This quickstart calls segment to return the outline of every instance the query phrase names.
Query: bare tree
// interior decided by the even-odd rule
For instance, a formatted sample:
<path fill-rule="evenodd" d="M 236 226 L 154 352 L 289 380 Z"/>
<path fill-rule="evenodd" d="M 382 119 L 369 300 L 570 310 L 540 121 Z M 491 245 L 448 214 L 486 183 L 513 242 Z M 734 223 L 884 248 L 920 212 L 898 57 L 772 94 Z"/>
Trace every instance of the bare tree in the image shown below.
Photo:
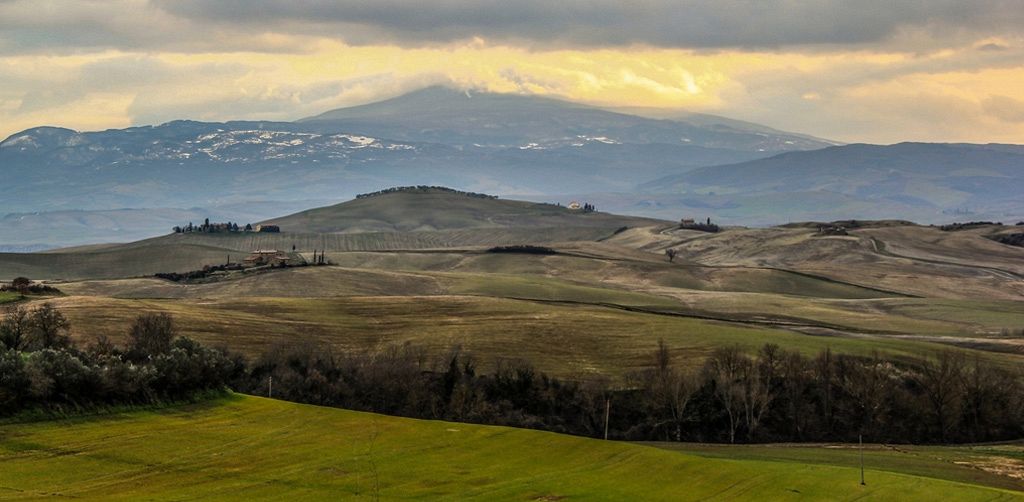
<path fill-rule="evenodd" d="M 663 340 L 659 340 L 658 347 L 655 353 L 655 367 L 645 375 L 644 379 L 650 402 L 650 407 L 657 417 L 656 421 L 653 425 L 655 429 L 670 428 L 672 438 L 676 441 L 682 441 L 683 427 L 687 417 L 687 408 L 698 387 L 697 380 L 693 374 L 687 371 L 674 367 L 669 349 Z"/>
<path fill-rule="evenodd" d="M 760 351 L 756 365 L 750 362 L 741 366 L 743 382 L 742 400 L 744 412 L 744 419 L 749 440 L 753 440 L 763 418 L 775 396 L 773 385 L 780 365 L 781 349 L 777 345 L 767 344 Z"/>
<path fill-rule="evenodd" d="M 135 320 L 129 331 L 128 338 L 128 349 L 133 356 L 141 359 L 166 353 L 170 350 L 172 342 L 176 336 L 176 331 L 171 316 L 165 313 L 152 313 L 140 315 Z"/>
<path fill-rule="evenodd" d="M 665 250 L 665 254 L 667 257 L 670 263 L 673 262 L 677 254 L 677 250 L 672 248 L 670 248 Z"/>
<path fill-rule="evenodd" d="M 69 346 L 70 338 L 67 334 L 70 326 L 65 316 L 50 303 L 45 303 L 30 312 L 28 321 L 30 327 L 28 341 L 26 345 L 29 349 L 59 348 Z"/>
<path fill-rule="evenodd" d="M 31 327 L 29 320 L 29 311 L 20 306 L 15 306 L 7 310 L 6 314 L 0 324 L 0 344 L 8 349 L 19 351 L 23 350 L 28 346 Z"/>
<path fill-rule="evenodd" d="M 788 413 L 792 436 L 798 440 L 802 439 L 807 424 L 808 416 L 811 412 L 810 400 L 808 394 L 812 386 L 811 378 L 811 367 L 807 359 L 797 352 L 789 352 L 783 357 L 780 369 L 782 384 L 782 392 L 788 407 Z"/>
<path fill-rule="evenodd" d="M 926 359 L 922 362 L 920 371 L 915 379 L 920 386 L 930 407 L 941 439 L 946 442 L 949 431 L 956 422 L 958 417 L 955 412 L 961 403 L 961 382 L 964 371 L 964 363 L 962 354 L 947 351 L 942 351 L 935 355 L 935 360 Z"/>
<path fill-rule="evenodd" d="M 751 362 L 736 345 L 717 349 L 708 361 L 706 369 L 714 384 L 714 393 L 727 415 L 728 421 L 728 430 L 730 443 L 735 443 L 735 436 L 741 420 L 744 401 L 744 384 L 743 380 L 744 374 Z"/>
<path fill-rule="evenodd" d="M 839 371 L 837 377 L 837 381 L 840 387 L 852 400 L 859 412 L 859 433 L 864 434 L 873 428 L 885 405 L 885 396 L 890 371 L 889 365 L 875 352 L 871 360 L 863 363 L 852 358 L 846 357 L 841 357 L 838 362 Z"/>

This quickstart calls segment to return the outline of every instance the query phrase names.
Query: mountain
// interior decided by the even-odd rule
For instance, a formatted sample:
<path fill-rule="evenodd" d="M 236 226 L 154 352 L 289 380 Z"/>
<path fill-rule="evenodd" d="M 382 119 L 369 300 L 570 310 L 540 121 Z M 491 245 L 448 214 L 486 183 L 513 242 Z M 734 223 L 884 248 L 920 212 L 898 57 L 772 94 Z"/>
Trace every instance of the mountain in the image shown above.
<path fill-rule="evenodd" d="M 455 186 L 471 190 L 508 194 L 546 194 L 579 191 L 630 191 L 636 183 L 709 165 L 749 161 L 778 151 L 822 147 L 830 143 L 795 135 L 649 119 L 547 98 L 516 95 L 466 92 L 434 87 L 377 103 L 332 111 L 311 119 L 294 122 L 235 121 L 222 123 L 175 121 L 160 125 L 87 132 L 51 127 L 28 129 L 0 142 L 0 174 L 10 181 L 0 186 L 0 213 L 169 207 L 207 207 L 252 201 L 338 200 L 385 186 L 417 184 Z"/>
<path fill-rule="evenodd" d="M 695 120 L 675 120 L 653 119 L 545 97 L 459 90 L 441 86 L 434 86 L 381 102 L 334 110 L 299 121 L 310 126 L 324 126 L 334 129 L 355 130 L 400 140 L 432 142 L 463 146 L 531 147 L 536 148 L 565 146 L 590 141 L 599 141 L 611 144 L 681 144 L 709 148 L 759 152 L 774 152 L 823 148 L 837 143 L 808 136 L 788 133 L 750 124 L 748 128 L 738 127 L 740 121 L 709 123 L 704 115 Z"/>
<path fill-rule="evenodd" d="M 570 209 L 561 205 L 500 199 L 493 196 L 461 192 L 441 187 L 404 187 L 365 195 L 337 205 L 309 210 L 264 222 L 280 226 L 284 231 L 302 233 L 355 233 L 427 231 L 466 229 L 491 229 L 525 227 L 597 227 L 612 230 L 625 226 L 646 226 L 662 224 L 666 222 L 652 219 Z"/>
<path fill-rule="evenodd" d="M 887 146 L 860 144 L 839 146 L 806 152 L 788 152 L 768 158 L 728 165 L 712 166 L 662 178 L 640 185 L 640 191 L 678 194 L 732 201 L 781 196 L 790 198 L 789 205 L 800 205 L 802 201 L 829 194 L 835 199 L 848 201 L 835 207 L 847 207 L 850 200 L 861 201 L 872 217 L 914 217 L 924 222 L 974 218 L 995 219 L 1024 217 L 1024 175 L 1024 146 L 1001 145 L 901 143 Z M 820 206 L 818 219 L 862 217 L 856 214 L 840 214 Z"/>

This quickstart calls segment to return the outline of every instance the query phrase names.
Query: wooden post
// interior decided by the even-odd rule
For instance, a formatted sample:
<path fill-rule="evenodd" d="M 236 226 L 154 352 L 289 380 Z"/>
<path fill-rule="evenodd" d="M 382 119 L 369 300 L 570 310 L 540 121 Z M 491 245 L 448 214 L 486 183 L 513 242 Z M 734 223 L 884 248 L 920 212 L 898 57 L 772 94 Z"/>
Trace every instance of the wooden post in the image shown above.
<path fill-rule="evenodd" d="M 862 486 L 867 484 L 865 483 L 864 464 L 863 441 L 862 433 L 859 437 L 860 461 L 860 467 L 861 479 L 860 483 Z"/>
<path fill-rule="evenodd" d="M 268 398 L 272 398 L 272 388 L 273 380 L 272 375 L 268 377 Z"/>
<path fill-rule="evenodd" d="M 605 421 L 604 440 L 608 440 L 609 423 L 610 411 L 610 398 L 606 398 L 606 412 Z"/>

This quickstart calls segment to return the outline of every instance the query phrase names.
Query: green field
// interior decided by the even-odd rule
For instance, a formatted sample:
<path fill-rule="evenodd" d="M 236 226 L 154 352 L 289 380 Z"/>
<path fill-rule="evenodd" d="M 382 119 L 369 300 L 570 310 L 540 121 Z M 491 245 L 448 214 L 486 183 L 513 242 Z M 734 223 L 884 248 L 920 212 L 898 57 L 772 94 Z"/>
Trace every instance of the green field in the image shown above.
<path fill-rule="evenodd" d="M 134 412 L 110 416 L 4 426 L 0 435 L 0 499 L 73 498 L 83 500 L 283 500 L 332 500 L 358 498 L 373 500 L 809 500 L 1021 500 L 1020 492 L 945 479 L 946 470 L 913 474 L 899 469 L 869 470 L 867 487 L 859 485 L 859 471 L 842 455 L 835 462 L 745 458 L 725 459 L 706 454 L 681 453 L 640 445 L 594 440 L 534 431 L 388 417 L 235 395 L 218 401 L 161 410 Z"/>
<path fill-rule="evenodd" d="M 866 469 L 945 479 L 966 483 L 1000 487 L 1024 492 L 1024 444 L 1015 443 L 1005 444 L 950 446 L 885 445 L 867 444 L 862 449 L 856 445 L 838 444 L 793 444 L 729 445 L 674 443 L 645 443 L 653 446 L 708 458 L 751 460 L 824 465 L 859 465 L 862 452 Z M 873 482 L 869 475 L 866 482 Z"/>
<path fill-rule="evenodd" d="M 21 299 L 21 295 L 16 293 L 6 292 L 0 292 L 0 304 L 8 303 L 16 301 Z"/>

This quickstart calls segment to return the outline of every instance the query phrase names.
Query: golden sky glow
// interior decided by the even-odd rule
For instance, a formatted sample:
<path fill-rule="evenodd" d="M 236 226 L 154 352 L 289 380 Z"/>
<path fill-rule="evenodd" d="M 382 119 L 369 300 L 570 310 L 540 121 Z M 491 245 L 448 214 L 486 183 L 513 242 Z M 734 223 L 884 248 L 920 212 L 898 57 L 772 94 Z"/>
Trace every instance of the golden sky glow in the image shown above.
<path fill-rule="evenodd" d="M 981 33 L 949 42 L 948 46 L 901 44 L 798 46 L 771 49 L 677 48 L 631 43 L 606 47 L 541 45 L 491 40 L 476 36 L 456 41 L 350 45 L 334 37 L 285 33 L 266 29 L 248 34 L 252 49 L 235 46 L 216 51 L 217 39 L 229 35 L 211 31 L 210 42 L 198 48 L 173 46 L 48 48 L 14 51 L 0 57 L 0 137 L 43 124 L 86 130 L 149 124 L 184 118 L 213 121 L 236 119 L 294 120 L 334 108 L 382 99 L 437 82 L 496 91 L 550 95 L 603 106 L 658 107 L 711 113 L 843 141 L 888 143 L 907 140 L 1024 143 L 1024 41 L 1019 37 Z M 137 9 L 149 9 L 136 0 Z"/>

